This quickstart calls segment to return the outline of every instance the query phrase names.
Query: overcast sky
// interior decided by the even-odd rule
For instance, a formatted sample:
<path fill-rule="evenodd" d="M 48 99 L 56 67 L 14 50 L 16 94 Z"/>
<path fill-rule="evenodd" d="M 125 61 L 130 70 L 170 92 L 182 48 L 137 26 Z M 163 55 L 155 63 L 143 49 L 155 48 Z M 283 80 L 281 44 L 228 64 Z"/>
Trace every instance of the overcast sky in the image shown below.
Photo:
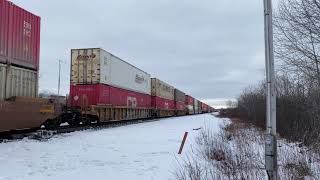
<path fill-rule="evenodd" d="M 233 98 L 237 96 L 243 88 L 264 78 L 263 0 L 144 0 L 78 0 L 74 1 L 66 0 L 11 0 L 16 4 L 36 14 L 41 16 L 41 45 L 40 90 L 57 90 L 58 72 L 58 59 L 62 59 L 65 63 L 62 68 L 62 91 L 65 95 L 69 90 L 70 48 L 101 47 L 136 66 L 182 90 L 200 99 Z"/>

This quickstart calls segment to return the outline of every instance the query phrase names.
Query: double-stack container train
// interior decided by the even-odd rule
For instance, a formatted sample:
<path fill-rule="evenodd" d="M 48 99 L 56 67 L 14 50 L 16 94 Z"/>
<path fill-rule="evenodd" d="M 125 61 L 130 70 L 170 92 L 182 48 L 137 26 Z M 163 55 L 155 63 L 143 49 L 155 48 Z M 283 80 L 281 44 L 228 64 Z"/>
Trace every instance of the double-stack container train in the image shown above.
<path fill-rule="evenodd" d="M 185 93 L 177 89 L 174 89 L 174 103 L 175 111 L 175 115 L 178 116 L 186 115 L 186 107 L 185 103 L 186 95 Z"/>
<path fill-rule="evenodd" d="M 189 115 L 195 114 L 194 105 L 194 101 L 195 99 L 189 95 L 186 95 L 185 100 L 186 110 L 186 114 Z"/>
<path fill-rule="evenodd" d="M 77 126 L 81 124 L 102 123 L 113 121 L 154 118 L 188 115 L 212 112 L 213 108 L 188 95 L 171 85 L 157 78 L 151 78 L 150 74 L 108 52 L 101 48 L 71 49 L 71 58 L 70 91 L 67 101 L 60 97 L 38 98 L 40 35 L 40 17 L 33 14 L 5 0 L 0 0 L 0 134 L 18 130 L 33 130 L 42 127 L 52 129 L 59 127 L 61 123 L 66 123 L 70 126 Z"/>
<path fill-rule="evenodd" d="M 0 132 L 12 130 L 29 129 L 37 128 L 48 119 L 56 117 L 60 113 L 58 109 L 54 110 L 55 102 L 54 100 L 37 98 L 38 94 L 39 51 L 40 49 L 40 17 L 33 14 L 5 0 L 0 0 Z"/>
<path fill-rule="evenodd" d="M 154 107 L 154 116 L 157 117 L 163 117 L 174 116 L 175 112 L 174 93 L 174 87 L 156 78 L 152 78 L 151 81 L 151 89 L 152 103 L 152 107 Z"/>

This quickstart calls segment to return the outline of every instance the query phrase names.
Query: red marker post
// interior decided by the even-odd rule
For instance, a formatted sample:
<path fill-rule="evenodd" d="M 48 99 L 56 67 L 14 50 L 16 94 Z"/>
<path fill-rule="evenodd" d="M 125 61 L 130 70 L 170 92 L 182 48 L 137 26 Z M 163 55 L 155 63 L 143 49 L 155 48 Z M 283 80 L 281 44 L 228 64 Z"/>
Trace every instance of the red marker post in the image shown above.
<path fill-rule="evenodd" d="M 178 154 L 182 154 L 183 148 L 187 138 L 188 134 L 188 132 L 185 132 L 184 135 L 180 148 Z"/>

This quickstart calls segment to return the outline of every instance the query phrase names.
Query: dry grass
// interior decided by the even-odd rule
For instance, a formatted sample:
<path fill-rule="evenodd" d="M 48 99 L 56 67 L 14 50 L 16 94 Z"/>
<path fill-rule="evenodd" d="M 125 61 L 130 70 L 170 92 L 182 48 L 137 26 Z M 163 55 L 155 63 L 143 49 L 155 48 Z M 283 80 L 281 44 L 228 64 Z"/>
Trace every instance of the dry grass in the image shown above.
<path fill-rule="evenodd" d="M 179 166 L 175 173 L 176 180 L 200 180 L 223 179 L 252 179 L 257 180 L 262 179 L 266 179 L 266 173 L 264 169 L 264 135 L 262 131 L 249 124 L 234 119 L 232 122 L 221 127 L 221 131 L 217 134 L 213 133 L 208 129 L 202 129 L 196 140 L 196 147 L 185 161 L 179 164 Z M 291 148 L 287 145 L 286 148 L 280 148 L 281 157 L 279 160 L 280 165 L 279 172 L 281 179 L 304 179 L 308 176 L 308 179 L 315 179 L 319 178 L 314 171 L 315 169 L 315 164 L 311 163 L 315 161 L 311 152 L 309 153 L 296 151 L 297 146 Z"/>

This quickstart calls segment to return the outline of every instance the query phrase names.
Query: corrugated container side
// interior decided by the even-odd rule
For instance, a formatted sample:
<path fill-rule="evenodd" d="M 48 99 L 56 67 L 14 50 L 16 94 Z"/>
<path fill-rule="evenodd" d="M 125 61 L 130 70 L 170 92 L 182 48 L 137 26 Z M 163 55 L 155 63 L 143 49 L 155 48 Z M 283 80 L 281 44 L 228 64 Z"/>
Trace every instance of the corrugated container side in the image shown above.
<path fill-rule="evenodd" d="M 8 54 L 10 63 L 17 65 L 22 67 L 31 68 L 38 71 L 39 65 L 40 43 L 40 17 L 37 16 L 9 2 L 5 3 L 10 3 L 9 24 L 8 28 L 9 34 L 8 47 Z"/>
<path fill-rule="evenodd" d="M 9 3 L 3 0 L 0 0 L 0 62 L 5 62 L 7 61 L 8 51 L 8 35 L 9 13 Z"/>
<path fill-rule="evenodd" d="M 186 95 L 186 100 L 185 105 L 186 103 L 186 108 L 189 114 L 194 114 L 194 98 L 188 95 Z"/>
<path fill-rule="evenodd" d="M 153 108 L 162 109 L 173 110 L 175 109 L 175 105 L 174 100 L 171 100 L 155 96 L 152 96 L 152 106 Z"/>
<path fill-rule="evenodd" d="M 109 63 L 108 69 L 105 67 L 101 69 L 102 74 L 104 78 L 101 78 L 101 81 L 110 85 L 113 86 L 130 90 L 150 95 L 151 91 L 151 75 L 136 67 L 107 52 L 103 50 L 102 56 L 103 62 L 105 65 L 107 59 L 107 64 Z"/>
<path fill-rule="evenodd" d="M 174 89 L 174 97 L 175 101 L 180 102 L 185 102 L 186 94 L 183 92 L 177 89 Z"/>
<path fill-rule="evenodd" d="M 100 83 L 100 49 L 74 49 L 76 50 L 71 50 L 71 84 L 96 84 Z"/>
<path fill-rule="evenodd" d="M 20 68 L 12 66 L 9 66 L 7 71 L 6 92 L 6 96 L 4 97 L 8 98 L 16 96 L 35 97 L 37 97 L 38 89 L 38 76 L 37 71 L 33 71 L 31 70 Z"/>
<path fill-rule="evenodd" d="M 103 84 L 95 84 L 91 85 L 70 85 L 70 94 L 69 98 L 72 106 L 76 106 L 80 107 L 82 106 L 97 105 L 101 104 L 102 105 L 108 105 L 128 107 L 140 107 L 151 108 L 151 96 L 146 94 L 134 92 Z"/>
<path fill-rule="evenodd" d="M 196 99 L 194 99 L 194 110 L 197 115 L 199 112 L 199 101 Z"/>
<path fill-rule="evenodd" d="M 186 107 L 185 102 L 183 102 L 175 101 L 175 109 L 178 110 L 185 110 Z"/>
<path fill-rule="evenodd" d="M 194 103 L 194 98 L 188 95 L 186 95 L 186 104 L 191 105 L 195 104 Z"/>
<path fill-rule="evenodd" d="M 170 100 L 174 100 L 174 87 L 156 78 L 151 78 L 151 95 Z"/>
<path fill-rule="evenodd" d="M 204 103 L 202 103 L 202 112 L 208 112 L 208 105 Z"/>
<path fill-rule="evenodd" d="M 5 90 L 6 74 L 6 66 L 2 64 L 0 64 L 0 101 L 3 101 L 5 98 Z"/>
<path fill-rule="evenodd" d="M 97 83 L 106 84 L 115 87 L 146 94 L 150 94 L 151 90 L 151 83 L 150 74 L 149 74 L 130 64 L 113 55 L 102 49 L 98 48 L 91 48 L 87 49 L 71 49 L 71 84 L 75 85 L 78 84 L 99 84 Z"/>

